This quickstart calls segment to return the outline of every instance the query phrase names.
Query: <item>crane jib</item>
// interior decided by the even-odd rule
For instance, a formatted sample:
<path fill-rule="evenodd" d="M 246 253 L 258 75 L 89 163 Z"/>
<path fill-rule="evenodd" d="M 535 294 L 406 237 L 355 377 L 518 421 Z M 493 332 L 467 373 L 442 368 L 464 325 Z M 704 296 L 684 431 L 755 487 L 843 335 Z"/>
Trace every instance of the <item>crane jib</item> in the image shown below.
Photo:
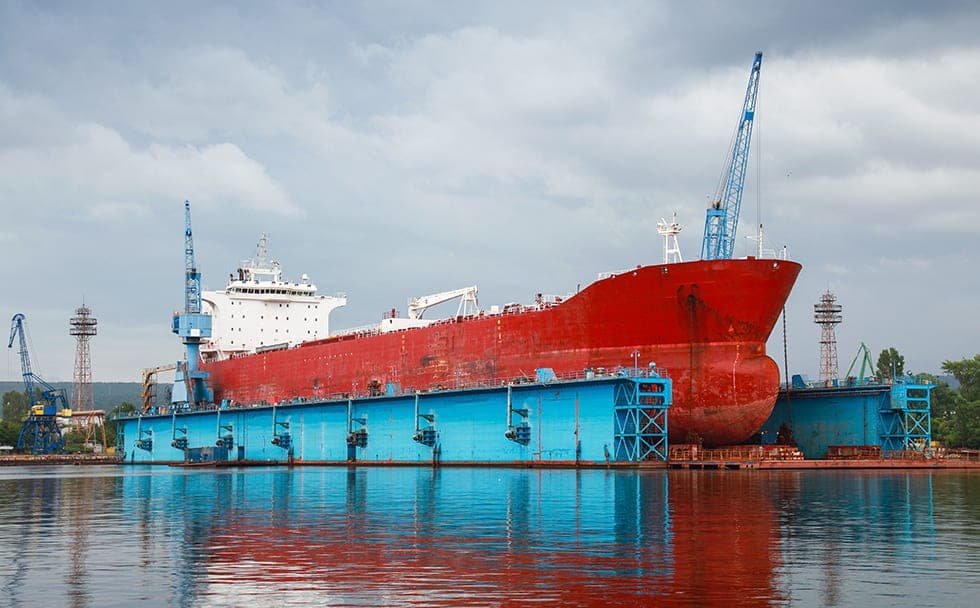
<path fill-rule="evenodd" d="M 734 139 L 734 144 L 726 160 L 719 189 L 707 211 L 706 216 L 701 259 L 732 259 L 734 251 L 734 241 L 737 228 L 741 198 L 745 177 L 755 111 L 761 65 L 762 53 L 756 52 L 747 86 L 742 110 Z"/>

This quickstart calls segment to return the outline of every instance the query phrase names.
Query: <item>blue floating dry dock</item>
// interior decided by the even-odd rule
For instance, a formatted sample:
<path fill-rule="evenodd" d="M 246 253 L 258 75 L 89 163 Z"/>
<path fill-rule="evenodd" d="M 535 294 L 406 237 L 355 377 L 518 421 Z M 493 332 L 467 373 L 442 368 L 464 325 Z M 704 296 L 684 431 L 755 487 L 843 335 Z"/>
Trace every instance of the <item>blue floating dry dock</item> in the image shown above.
<path fill-rule="evenodd" d="M 932 385 L 916 383 L 912 378 L 898 378 L 887 384 L 856 380 L 841 386 L 816 386 L 808 384 L 799 376 L 794 376 L 792 386 L 781 390 L 772 414 L 761 430 L 764 443 L 781 442 L 780 433 L 792 432 L 792 439 L 807 459 L 820 459 L 846 456 L 879 458 L 883 456 L 898 457 L 904 452 L 928 450 L 931 442 L 930 397 Z M 875 454 L 862 454 L 855 448 L 870 448 Z"/>
<path fill-rule="evenodd" d="M 264 463 L 329 464 L 337 463 L 392 464 L 606 465 L 612 463 L 665 463 L 667 455 L 667 414 L 671 399 L 671 380 L 651 370 L 627 369 L 611 375 L 558 380 L 550 370 L 539 370 L 534 382 L 400 395 L 393 385 L 385 396 L 294 402 L 253 407 L 217 408 L 141 415 L 118 420 L 117 449 L 124 463 L 162 463 L 241 464 Z"/>

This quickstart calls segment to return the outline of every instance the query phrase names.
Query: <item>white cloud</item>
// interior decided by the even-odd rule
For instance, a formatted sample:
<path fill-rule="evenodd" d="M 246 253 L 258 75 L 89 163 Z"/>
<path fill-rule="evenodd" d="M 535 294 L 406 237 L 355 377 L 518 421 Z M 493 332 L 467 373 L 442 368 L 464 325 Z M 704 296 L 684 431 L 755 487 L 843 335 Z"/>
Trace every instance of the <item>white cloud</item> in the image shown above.
<path fill-rule="evenodd" d="M 873 263 L 865 265 L 865 269 L 871 273 L 885 272 L 897 275 L 910 272 L 920 273 L 929 270 L 933 265 L 931 260 L 911 257 L 901 258 L 885 257 L 883 256 L 876 259 Z"/>
<path fill-rule="evenodd" d="M 288 134 L 299 137 L 309 124 L 326 120 L 330 113 L 330 97 L 325 87 L 317 81 L 305 82 L 293 87 L 283 73 L 272 64 L 254 60 L 241 48 L 197 46 L 192 48 L 176 50 L 165 55 L 163 69 L 147 76 L 136 85 L 124 85 L 124 94 L 128 100 L 120 110 L 124 121 L 135 129 L 164 140 L 198 140 L 225 137 L 229 134 Z"/>
<path fill-rule="evenodd" d="M 85 122 L 71 125 L 69 120 L 48 105 L 34 106 L 15 96 L 8 95 L 21 109 L 10 121 L 21 125 L 21 133 L 11 141 L 5 138 L 0 149 L 0 202 L 19 213 L 40 209 L 52 214 L 61 209 L 70 216 L 91 215 L 105 219 L 120 214 L 120 219 L 132 214 L 145 215 L 147 206 L 157 201 L 171 201 L 176 197 L 191 197 L 205 204 L 214 203 L 276 213 L 296 214 L 300 211 L 284 190 L 259 163 L 248 157 L 235 144 L 221 143 L 201 146 L 152 144 L 142 149 L 133 146 L 116 130 L 100 124 Z M 30 140 L 28 127 L 33 123 L 41 135 L 35 140 Z M 61 124 L 62 130 L 57 137 L 46 128 L 50 124 Z M 17 202 L 29 202 L 30 208 L 21 207 Z"/>
<path fill-rule="evenodd" d="M 263 230 L 271 231 L 276 251 L 319 282 L 350 292 L 352 305 L 341 312 L 360 324 L 411 294 L 478 281 L 488 302 L 511 300 L 536 290 L 564 291 L 602 271 L 660 259 L 656 220 L 677 210 L 685 259 L 698 252 L 704 204 L 713 192 L 739 109 L 754 49 L 767 48 L 740 235 L 746 234 L 758 195 L 770 239 L 790 245 L 806 266 L 795 301 L 806 323 L 790 334 L 810 332 L 809 309 L 829 277 L 839 280 L 856 326 L 885 341 L 889 325 L 885 314 L 861 323 L 860 298 L 873 299 L 890 288 L 884 278 L 912 267 L 926 293 L 958 280 L 949 256 L 970 257 L 980 218 L 974 194 L 980 189 L 980 79 L 980 48 L 938 9 L 911 13 L 920 37 L 896 37 L 896 19 L 849 10 L 828 44 L 834 11 L 785 7 L 740 21 L 746 28 L 728 28 L 724 5 L 692 10 L 640 3 L 597 8 L 592 4 L 521 8 L 493 5 L 434 13 L 340 6 L 274 10 L 261 25 L 217 7 L 193 18 L 142 22 L 138 43 L 121 49 L 118 35 L 139 10 L 112 23 L 50 10 L 54 30 L 34 29 L 31 13 L 1 30 L 17 40 L 0 66 L 0 201 L 7 219 L 0 242 L 20 238 L 9 262 L 21 272 L 16 281 L 58 277 L 64 290 L 80 290 L 97 280 L 65 270 L 64 257 L 110 259 L 96 276 L 109 301 L 127 304 L 103 313 L 153 332 L 148 310 L 172 294 L 179 303 L 181 199 L 195 203 L 199 261 L 215 286 Z M 888 312 L 902 319 L 928 314 L 928 302 L 897 297 Z M 121 275 L 154 296 L 138 302 L 114 284 Z M 86 45 L 43 34 L 55 30 L 69 37 L 85 23 Z M 901 52 L 877 49 L 868 40 L 903 40 Z M 975 286 L 962 284 L 960 310 L 979 297 Z M 0 294 L 0 305 L 21 308 L 23 293 Z M 258 31 L 279 32 L 275 45 L 253 35 Z M 966 331 L 936 328 L 966 344 Z M 953 46 L 944 37 L 951 26 L 958 32 Z M 919 344 L 932 358 L 939 347 Z"/>
<path fill-rule="evenodd" d="M 967 193 L 980 191 L 980 169 L 963 169 L 940 167 L 921 169 L 894 166 L 878 161 L 856 169 L 853 174 L 841 176 L 821 175 L 797 181 L 791 186 L 780 187 L 779 192 L 797 199 L 802 204 L 811 205 L 811 210 L 819 210 L 814 215 L 830 220 L 844 218 L 851 223 L 851 229 L 862 227 L 897 232 L 907 232 L 912 228 L 960 232 L 980 232 L 980 208 L 970 203 Z"/>
<path fill-rule="evenodd" d="M 824 264 L 821 269 L 826 273 L 830 275 L 839 276 L 845 276 L 849 275 L 854 271 L 850 267 L 837 264 Z"/>

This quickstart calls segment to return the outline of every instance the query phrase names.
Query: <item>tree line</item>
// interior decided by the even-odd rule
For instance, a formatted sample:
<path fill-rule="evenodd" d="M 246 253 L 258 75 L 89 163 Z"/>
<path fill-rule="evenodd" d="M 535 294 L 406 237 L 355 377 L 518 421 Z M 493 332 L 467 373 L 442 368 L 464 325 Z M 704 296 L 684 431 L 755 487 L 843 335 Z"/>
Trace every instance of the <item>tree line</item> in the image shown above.
<path fill-rule="evenodd" d="M 2 417 L 0 417 L 0 445 L 15 446 L 24 420 L 29 413 L 30 407 L 27 391 L 7 391 L 0 399 L 2 406 Z M 124 401 L 105 414 L 106 443 L 108 447 L 115 445 L 116 431 L 114 420 L 118 416 L 134 413 L 136 409 L 132 403 Z M 67 452 L 82 452 L 88 449 L 84 446 L 85 432 L 80 430 L 64 432 L 65 448 Z M 36 391 L 37 400 L 40 401 L 40 391 Z"/>
<path fill-rule="evenodd" d="M 942 370 L 955 378 L 959 386 L 955 389 L 942 379 L 932 374 L 922 373 L 913 375 L 918 382 L 935 384 L 931 394 L 931 431 L 933 440 L 946 447 L 959 448 L 980 449 L 980 354 L 970 358 L 957 361 L 948 360 L 943 362 Z M 881 351 L 876 365 L 877 377 L 881 380 L 905 375 L 905 359 L 894 347 Z"/>
<path fill-rule="evenodd" d="M 957 389 L 951 388 L 947 383 L 927 374 L 920 375 L 920 379 L 932 380 L 936 385 L 931 394 L 932 438 L 949 447 L 980 449 L 980 353 L 971 359 L 965 359 L 957 361 L 945 361 L 942 366 L 943 371 L 953 376 L 960 385 Z"/>

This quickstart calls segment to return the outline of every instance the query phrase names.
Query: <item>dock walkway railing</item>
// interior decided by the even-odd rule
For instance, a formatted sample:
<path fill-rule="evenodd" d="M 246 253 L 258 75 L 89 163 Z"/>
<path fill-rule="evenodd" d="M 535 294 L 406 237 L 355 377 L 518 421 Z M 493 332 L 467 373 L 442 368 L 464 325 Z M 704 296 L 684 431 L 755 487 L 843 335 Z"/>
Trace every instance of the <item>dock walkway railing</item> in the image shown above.
<path fill-rule="evenodd" d="M 669 460 L 677 462 L 751 462 L 804 460 L 803 454 L 796 446 L 778 445 L 744 445 L 716 448 L 704 448 L 697 444 L 671 444 L 669 448 Z"/>

